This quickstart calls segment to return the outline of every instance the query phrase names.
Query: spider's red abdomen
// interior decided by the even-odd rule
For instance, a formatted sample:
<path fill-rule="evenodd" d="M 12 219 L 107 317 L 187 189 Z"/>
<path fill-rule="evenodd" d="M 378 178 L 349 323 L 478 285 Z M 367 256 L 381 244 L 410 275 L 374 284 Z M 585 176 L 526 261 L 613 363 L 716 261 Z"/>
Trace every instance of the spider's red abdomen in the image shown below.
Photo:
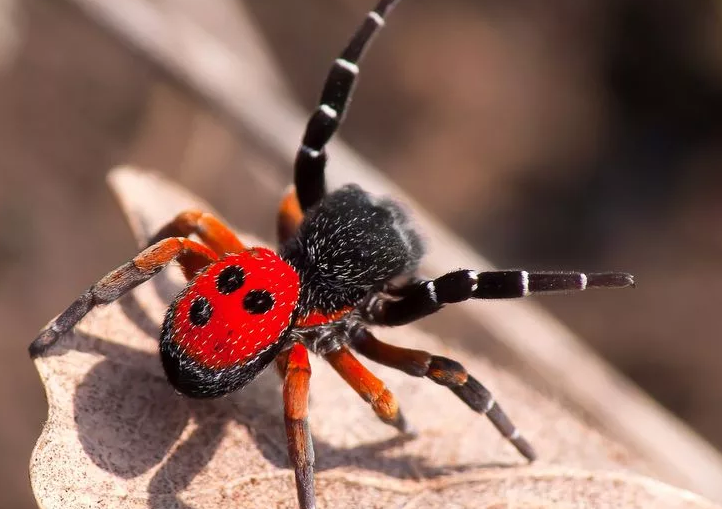
<path fill-rule="evenodd" d="M 272 251 L 262 248 L 255 248 L 237 254 L 228 255 L 196 276 L 181 293 L 168 311 L 161 336 L 161 351 L 165 368 L 170 380 L 182 392 L 193 395 L 217 395 L 235 390 L 255 376 L 277 353 L 285 332 L 290 325 L 299 294 L 299 278 L 295 270 Z"/>
<path fill-rule="evenodd" d="M 289 325 L 298 297 L 298 277 L 295 271 L 271 251 L 264 249 L 256 249 L 229 256 L 210 267 L 193 281 L 175 307 L 174 334 L 173 340 L 196 361 L 210 368 L 221 368 L 246 362 L 273 343 Z"/>

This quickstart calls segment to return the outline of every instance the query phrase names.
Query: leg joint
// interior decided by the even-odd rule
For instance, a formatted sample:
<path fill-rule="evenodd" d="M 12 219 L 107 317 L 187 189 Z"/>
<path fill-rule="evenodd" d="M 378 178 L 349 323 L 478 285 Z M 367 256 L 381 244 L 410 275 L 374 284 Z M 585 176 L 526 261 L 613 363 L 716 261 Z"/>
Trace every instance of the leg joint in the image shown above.
<path fill-rule="evenodd" d="M 399 411 L 398 401 L 388 388 L 384 388 L 380 394 L 371 395 L 370 403 L 375 413 L 385 422 L 390 423 L 395 421 Z"/>
<path fill-rule="evenodd" d="M 469 377 L 465 368 L 459 362 L 440 356 L 432 356 L 426 376 L 438 384 L 451 387 L 456 386 L 460 386 L 466 384 Z"/>
<path fill-rule="evenodd" d="M 161 270 L 163 266 L 140 268 L 133 262 L 127 262 L 105 276 L 97 283 L 90 290 L 94 304 L 105 304 L 114 301 L 130 289 L 147 280 Z"/>
<path fill-rule="evenodd" d="M 440 277 L 435 280 L 435 286 L 438 297 L 440 303 L 452 303 L 464 301 L 472 297 L 473 292 L 478 284 L 478 279 L 474 271 L 464 270 L 451 272 Z"/>
<path fill-rule="evenodd" d="M 475 411 L 483 414 L 487 414 L 494 408 L 496 404 L 489 390 L 485 387 L 472 376 L 467 376 L 467 380 L 465 384 L 459 386 L 451 387 L 451 390 L 455 392 L 467 405 Z"/>

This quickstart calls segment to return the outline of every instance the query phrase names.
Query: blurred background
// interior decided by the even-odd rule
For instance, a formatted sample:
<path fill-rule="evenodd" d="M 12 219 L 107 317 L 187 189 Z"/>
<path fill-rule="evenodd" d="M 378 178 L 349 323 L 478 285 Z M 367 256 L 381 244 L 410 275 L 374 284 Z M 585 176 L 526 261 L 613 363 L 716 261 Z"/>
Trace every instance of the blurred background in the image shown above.
<path fill-rule="evenodd" d="M 483 0 L 413 0 L 400 5 L 364 63 L 360 87 L 341 136 L 440 219 L 501 268 L 623 270 L 635 273 L 639 287 L 621 299 L 610 292 L 540 299 L 540 303 L 586 340 L 592 347 L 715 445 L 722 449 L 722 350 L 719 309 L 722 292 L 722 43 L 722 3 L 717 0 L 664 1 L 660 0 Z M 0 344 L 0 508 L 34 508 L 27 478 L 27 461 L 46 414 L 44 395 L 25 348 L 40 328 L 99 276 L 134 255 L 134 243 L 104 179 L 112 165 L 129 162 L 160 170 L 212 202 L 231 221 L 271 239 L 274 229 L 276 200 L 258 200 L 289 182 L 291 171 L 205 108 L 202 102 L 99 26 L 70 0 L 0 0 L 0 321 L 3 325 Z M 313 108 L 329 65 L 374 1 L 342 0 L 248 0 L 242 4 L 265 39 L 295 99 L 308 109 Z M 234 0 L 204 4 L 205 14 L 231 43 L 245 34 L 227 33 Z M 171 11 L 189 6 L 187 0 L 145 0 Z"/>

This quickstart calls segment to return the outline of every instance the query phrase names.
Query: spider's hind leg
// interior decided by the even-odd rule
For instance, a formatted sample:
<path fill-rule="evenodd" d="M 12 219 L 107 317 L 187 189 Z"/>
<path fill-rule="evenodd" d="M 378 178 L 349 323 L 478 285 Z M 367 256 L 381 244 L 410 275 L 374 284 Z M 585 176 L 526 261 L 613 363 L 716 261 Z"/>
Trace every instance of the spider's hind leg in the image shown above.
<path fill-rule="evenodd" d="M 380 341 L 364 328 L 360 327 L 351 332 L 352 346 L 360 353 L 366 357 L 381 364 L 403 371 L 409 375 L 428 378 L 439 384 L 447 387 L 473 410 L 486 416 L 496 428 L 528 461 L 536 460 L 536 454 L 532 446 L 519 432 L 510 419 L 494 399 L 490 391 L 466 371 L 462 365 L 455 361 L 444 357 L 432 355 L 424 351 L 398 347 Z"/>
<path fill-rule="evenodd" d="M 376 414 L 383 422 L 394 427 L 406 435 L 416 435 L 415 430 L 406 420 L 398 405 L 398 401 L 381 380 L 374 375 L 358 361 L 345 345 L 324 355 L 325 358 L 341 376 L 363 399 L 369 403 Z"/>
<path fill-rule="evenodd" d="M 194 209 L 189 209 L 180 213 L 171 221 L 165 225 L 149 240 L 148 245 L 152 245 L 164 239 L 172 237 L 188 237 L 192 234 L 196 234 L 202 242 L 215 252 L 219 256 L 229 253 L 238 253 L 246 249 L 244 245 L 230 228 L 212 214 Z M 186 276 L 189 280 L 193 275 L 184 270 Z"/>
<path fill-rule="evenodd" d="M 43 329 L 29 347 L 31 358 L 40 355 L 57 342 L 59 338 L 73 327 L 96 306 L 113 302 L 132 289 L 151 278 L 172 261 L 177 260 L 187 273 L 193 273 L 218 259 L 217 255 L 208 247 L 183 237 L 170 237 L 162 240 L 148 247 L 132 259 L 110 272 L 94 284 Z"/>
<path fill-rule="evenodd" d="M 97 305 L 106 304 L 116 300 L 129 291 L 149 279 L 174 260 L 179 263 L 185 276 L 189 280 L 208 265 L 224 254 L 241 252 L 246 248 L 229 227 L 224 224 L 212 214 L 196 210 L 187 210 L 179 214 L 171 221 L 160 229 L 150 241 L 148 247 L 130 261 L 111 271 L 88 289 L 46 327 L 30 345 L 29 350 L 32 357 L 41 355 Z M 187 239 L 192 234 L 196 234 L 206 245 Z"/>

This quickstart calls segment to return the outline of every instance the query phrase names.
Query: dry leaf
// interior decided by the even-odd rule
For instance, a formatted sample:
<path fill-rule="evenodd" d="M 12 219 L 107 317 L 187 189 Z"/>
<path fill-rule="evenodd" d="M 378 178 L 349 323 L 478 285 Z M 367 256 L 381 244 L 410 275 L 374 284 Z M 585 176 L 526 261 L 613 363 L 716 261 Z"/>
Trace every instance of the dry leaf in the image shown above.
<path fill-rule="evenodd" d="M 238 394 L 214 401 L 193 401 L 176 394 L 165 381 L 157 354 L 157 336 L 165 305 L 182 282 L 173 268 L 116 303 L 95 311 L 36 364 L 47 392 L 50 415 L 31 459 L 31 482 L 41 508 L 236 508 L 297 507 L 292 471 L 288 469 L 279 382 L 271 369 Z M 447 389 L 378 365 L 370 366 L 397 395 L 407 416 L 419 430 L 418 438 L 405 440 L 375 418 L 370 408 L 325 364 L 313 359 L 310 420 L 317 457 L 317 488 L 319 507 L 479 508 L 563 508 L 600 507 L 711 508 L 716 506 L 700 497 L 643 476 L 655 470 L 554 401 L 554 397 L 524 385 L 517 377 L 470 353 L 449 348 L 441 338 L 431 337 L 412 327 L 382 330 L 381 336 L 394 343 L 424 349 L 463 361 L 467 368 L 489 386 L 514 420 L 537 448 L 541 461 L 527 466 L 481 415 L 473 413 Z M 153 175 L 123 168 L 112 175 L 112 184 L 138 238 L 146 237 L 179 211 L 190 206 L 209 208 L 196 198 Z"/>

